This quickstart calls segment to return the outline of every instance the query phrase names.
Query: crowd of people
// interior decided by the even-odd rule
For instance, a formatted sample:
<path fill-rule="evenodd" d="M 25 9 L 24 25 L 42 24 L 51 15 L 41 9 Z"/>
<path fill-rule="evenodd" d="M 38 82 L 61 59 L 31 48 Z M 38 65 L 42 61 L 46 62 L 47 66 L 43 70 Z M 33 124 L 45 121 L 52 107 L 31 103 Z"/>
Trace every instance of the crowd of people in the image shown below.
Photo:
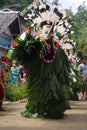
<path fill-rule="evenodd" d="M 2 107 L 3 102 L 5 95 L 5 90 L 4 92 L 5 88 L 5 85 L 6 87 L 9 83 L 11 87 L 17 87 L 20 82 L 24 87 L 26 83 L 26 72 L 23 66 L 21 65 L 18 66 L 16 61 L 12 61 L 12 65 L 11 66 L 6 64 L 7 63 L 3 62 L 2 56 L 0 56 L 0 111 L 4 111 L 4 109 Z"/>

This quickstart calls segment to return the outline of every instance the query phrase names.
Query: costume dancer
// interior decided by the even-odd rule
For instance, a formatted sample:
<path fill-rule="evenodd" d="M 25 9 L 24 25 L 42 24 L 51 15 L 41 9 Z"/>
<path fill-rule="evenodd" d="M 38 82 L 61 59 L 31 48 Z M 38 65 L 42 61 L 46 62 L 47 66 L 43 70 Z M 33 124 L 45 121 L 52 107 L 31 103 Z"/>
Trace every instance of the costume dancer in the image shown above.
<path fill-rule="evenodd" d="M 45 3 L 41 1 L 37 2 L 39 3 L 32 3 L 25 11 L 27 16 L 26 19 L 29 20 L 29 24 L 31 21 L 31 26 L 29 26 L 30 30 L 30 34 L 29 32 L 25 37 L 25 33 L 16 39 L 16 43 L 17 41 L 19 46 L 15 47 L 14 54 L 19 61 L 24 65 L 29 73 L 28 85 L 27 90 L 28 88 L 28 95 L 29 99 L 27 105 L 26 104 L 26 109 L 23 115 L 27 117 L 34 117 L 57 118 L 55 119 L 64 117 L 64 112 L 69 106 L 68 101 L 66 97 L 66 93 L 65 92 L 66 88 L 69 88 L 72 82 L 72 76 L 70 75 L 71 71 L 69 62 L 67 57 L 63 49 L 63 44 L 65 44 L 70 41 L 67 37 L 72 33 L 69 31 L 70 25 L 69 27 L 70 18 L 67 18 L 65 12 L 58 3 Z M 26 12 L 28 9 L 30 11 Z"/>

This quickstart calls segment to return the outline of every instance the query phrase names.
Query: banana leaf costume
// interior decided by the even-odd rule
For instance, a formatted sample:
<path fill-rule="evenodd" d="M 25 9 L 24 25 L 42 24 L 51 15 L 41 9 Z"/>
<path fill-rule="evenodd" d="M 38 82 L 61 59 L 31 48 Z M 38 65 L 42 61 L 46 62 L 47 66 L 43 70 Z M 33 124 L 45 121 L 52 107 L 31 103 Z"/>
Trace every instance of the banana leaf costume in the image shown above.
<path fill-rule="evenodd" d="M 19 61 L 23 64 L 29 73 L 27 89 L 28 93 L 28 102 L 26 106 L 26 110 L 23 112 L 23 116 L 28 117 L 37 117 L 54 118 L 56 119 L 61 118 L 64 116 L 64 112 L 69 106 L 68 101 L 66 97 L 65 89 L 69 87 L 73 81 L 72 80 L 72 76 L 69 74 L 71 73 L 70 66 L 68 59 L 62 47 L 61 43 L 61 39 L 62 39 L 64 44 L 66 39 L 65 39 L 64 35 L 68 36 L 67 26 L 66 21 L 68 22 L 68 20 L 62 11 L 61 13 L 57 7 L 55 7 L 51 16 L 48 20 L 47 17 L 50 12 L 50 5 L 48 5 L 44 3 L 40 3 L 41 5 L 34 9 L 34 11 L 29 12 L 33 12 L 29 18 L 27 19 L 32 20 L 32 22 L 37 21 L 37 25 L 38 24 L 40 20 L 40 26 L 42 30 L 41 30 L 44 34 L 42 37 L 42 33 L 40 37 L 40 31 L 39 35 L 33 33 L 32 28 L 30 25 L 29 29 L 30 27 L 30 33 L 26 34 L 26 35 L 25 39 L 22 39 L 22 35 L 15 40 L 18 44 L 17 48 L 16 46 L 13 54 L 17 59 Z M 51 18 L 55 16 L 57 16 L 57 21 L 53 22 Z M 41 17 L 46 19 L 44 21 L 43 18 L 41 23 L 40 19 L 37 20 L 37 17 L 41 18 Z M 57 27 L 56 30 L 56 36 L 53 36 L 55 27 Z M 63 27 L 62 28 L 62 33 L 60 29 L 58 32 L 59 26 Z M 32 6 L 34 5 L 32 3 L 31 8 L 31 10 L 33 10 Z M 34 12 L 38 11 L 36 12 L 34 16 Z M 43 29 L 44 26 L 45 32 Z M 35 22 L 35 26 L 36 28 L 36 24 Z M 35 29 L 38 30 L 38 28 Z M 35 18 L 36 15 L 36 20 Z"/>

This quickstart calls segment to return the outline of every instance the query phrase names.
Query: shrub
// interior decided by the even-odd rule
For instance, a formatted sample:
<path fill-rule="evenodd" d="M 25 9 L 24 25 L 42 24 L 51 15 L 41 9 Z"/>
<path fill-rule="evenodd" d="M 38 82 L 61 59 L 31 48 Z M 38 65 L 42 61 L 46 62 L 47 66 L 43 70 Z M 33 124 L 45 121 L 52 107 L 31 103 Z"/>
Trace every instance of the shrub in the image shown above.
<path fill-rule="evenodd" d="M 6 95 L 6 100 L 15 101 L 22 100 L 20 99 L 26 98 L 26 86 L 24 86 L 20 84 L 16 87 L 11 87 L 10 85 L 6 87 L 6 93 L 5 91 Z"/>

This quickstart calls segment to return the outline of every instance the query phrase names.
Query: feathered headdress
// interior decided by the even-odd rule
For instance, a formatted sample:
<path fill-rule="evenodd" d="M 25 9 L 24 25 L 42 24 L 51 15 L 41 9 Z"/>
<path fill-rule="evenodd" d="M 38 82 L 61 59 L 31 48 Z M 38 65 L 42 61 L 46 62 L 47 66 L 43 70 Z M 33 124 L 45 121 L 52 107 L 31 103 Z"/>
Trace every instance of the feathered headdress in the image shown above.
<path fill-rule="evenodd" d="M 66 13 L 65 12 L 62 8 L 60 4 L 53 2 L 55 3 L 49 2 L 45 3 L 40 0 L 33 2 L 27 9 L 22 12 L 25 13 L 25 18 L 31 22 L 31 26 L 33 26 L 34 30 L 31 34 L 31 38 L 33 35 L 33 40 L 32 42 L 32 38 L 29 40 L 28 38 L 30 44 L 27 44 L 25 45 L 28 53 L 30 54 L 30 52 L 32 49 L 34 45 L 34 43 L 40 42 L 41 43 L 37 45 L 41 47 L 42 48 L 38 48 L 40 49 L 39 54 L 42 60 L 47 63 L 52 63 L 54 60 L 57 54 L 58 50 L 62 45 L 63 48 L 63 44 L 67 43 L 71 45 L 72 47 L 72 42 L 74 42 L 70 40 L 69 37 L 68 37 L 71 32 L 70 29 L 70 23 L 71 19 L 66 17 Z M 34 41 L 37 39 L 39 39 L 39 41 Z M 35 45 L 36 47 L 36 44 Z"/>
<path fill-rule="evenodd" d="M 30 6 L 26 8 L 23 13 L 28 15 L 26 17 L 25 19 L 29 20 L 29 22 L 33 23 L 30 25 L 34 26 L 36 31 L 41 31 L 41 29 L 43 26 L 47 24 L 48 25 L 52 25 L 51 31 L 55 32 L 54 33 L 54 37 L 56 37 L 53 39 L 57 40 L 56 39 L 61 41 L 62 43 L 66 43 L 68 42 L 69 44 L 69 41 L 71 45 L 72 44 L 68 37 L 69 33 L 70 34 L 74 32 L 70 31 L 71 24 L 70 26 L 71 19 L 68 17 L 67 19 L 65 11 L 62 8 L 61 4 L 60 3 L 59 5 L 57 0 L 56 2 L 52 0 L 51 2 L 51 0 L 49 1 L 44 0 L 45 2 L 40 1 L 42 0 L 38 0 L 34 2 L 32 3 L 34 4 L 28 5 Z"/>

